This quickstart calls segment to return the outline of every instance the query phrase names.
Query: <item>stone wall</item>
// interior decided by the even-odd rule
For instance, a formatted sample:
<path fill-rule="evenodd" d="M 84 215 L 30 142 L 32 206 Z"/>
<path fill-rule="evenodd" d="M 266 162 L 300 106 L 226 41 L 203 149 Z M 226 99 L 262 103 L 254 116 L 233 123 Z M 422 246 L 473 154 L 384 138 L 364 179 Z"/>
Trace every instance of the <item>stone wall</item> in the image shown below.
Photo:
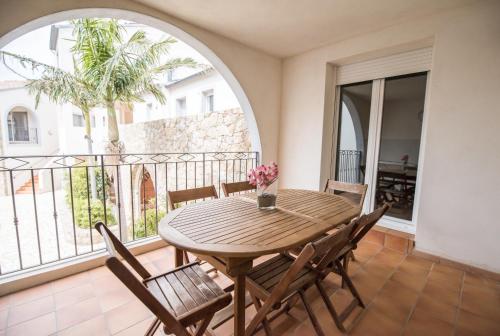
<path fill-rule="evenodd" d="M 245 118 L 240 108 L 217 112 L 207 114 L 157 120 L 120 126 L 121 137 L 124 143 L 126 152 L 131 153 L 176 152 L 208 152 L 231 151 L 251 151 L 251 145 Z"/>

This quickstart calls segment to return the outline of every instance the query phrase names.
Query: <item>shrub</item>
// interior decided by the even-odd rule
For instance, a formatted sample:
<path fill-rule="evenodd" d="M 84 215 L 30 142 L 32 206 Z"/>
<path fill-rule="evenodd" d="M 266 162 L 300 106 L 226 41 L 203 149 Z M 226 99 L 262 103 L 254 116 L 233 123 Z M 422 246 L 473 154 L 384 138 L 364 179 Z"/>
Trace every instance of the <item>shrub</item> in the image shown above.
<path fill-rule="evenodd" d="M 88 181 L 86 171 L 84 167 L 77 167 L 72 170 L 72 184 L 75 224 L 81 228 L 89 228 L 90 225 L 94 225 L 98 221 L 104 221 L 104 206 L 102 201 L 103 195 L 103 181 L 106 187 L 106 195 L 109 196 L 110 180 L 106 173 L 105 174 L 104 181 L 100 169 L 94 168 L 96 182 L 96 186 L 98 199 L 92 199 L 88 193 L 91 192 L 90 181 Z M 106 208 L 106 217 L 108 226 L 114 225 L 117 223 L 115 217 L 113 216 L 111 207 L 110 206 Z M 69 207 L 71 207 L 71 193 L 69 180 L 69 176 L 67 176 L 66 193 L 66 201 Z M 89 224 L 88 205 L 88 198 L 90 197 L 91 219 Z"/>
<path fill-rule="evenodd" d="M 78 167 L 72 169 L 72 179 L 73 195 L 74 199 L 84 199 L 86 200 L 89 195 L 88 193 L 91 192 L 90 179 L 90 173 L 89 176 L 89 180 L 87 180 L 86 171 L 85 167 Z M 109 189 L 111 186 L 110 180 L 106 172 L 104 182 L 102 178 L 101 170 L 97 168 L 94 168 L 94 171 L 96 183 L 97 198 L 101 200 L 103 199 L 103 181 L 106 188 L 106 196 L 109 197 Z M 66 202 L 71 206 L 71 195 L 69 179 L 69 175 L 67 173 L 66 196 Z"/>
<path fill-rule="evenodd" d="M 104 222 L 104 207 L 102 201 L 97 199 L 95 200 L 90 200 L 90 205 L 91 211 L 90 222 L 89 224 L 88 206 L 87 199 L 75 199 L 74 207 L 75 217 L 75 223 L 78 227 L 83 228 L 87 228 L 91 225 L 93 226 L 96 222 L 100 221 Z M 106 207 L 106 213 L 107 225 L 111 226 L 116 224 L 116 220 L 112 213 L 110 207 Z"/>
<path fill-rule="evenodd" d="M 148 201 L 150 207 L 146 211 L 146 229 L 144 223 L 144 214 L 142 213 L 140 218 L 137 219 L 134 226 L 134 239 L 146 237 L 146 231 L 148 237 L 152 236 L 157 234 L 157 224 L 167 213 L 163 210 L 158 208 L 157 222 L 156 219 L 155 201 L 156 200 L 152 199 Z"/>

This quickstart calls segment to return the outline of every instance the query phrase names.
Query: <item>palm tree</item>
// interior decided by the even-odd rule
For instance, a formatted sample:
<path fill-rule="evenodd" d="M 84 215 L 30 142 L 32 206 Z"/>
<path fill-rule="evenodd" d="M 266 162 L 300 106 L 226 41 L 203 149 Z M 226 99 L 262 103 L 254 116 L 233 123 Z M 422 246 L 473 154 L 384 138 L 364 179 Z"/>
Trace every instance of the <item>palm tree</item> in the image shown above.
<path fill-rule="evenodd" d="M 88 166 L 94 166 L 92 142 L 92 133 L 90 117 L 90 111 L 98 104 L 96 89 L 90 85 L 82 78 L 80 69 L 75 64 L 73 74 L 63 70 L 34 60 L 30 58 L 4 51 L 0 51 L 3 63 L 12 71 L 24 78 L 28 80 L 27 87 L 30 93 L 35 96 L 35 108 L 39 106 L 40 99 L 42 94 L 46 95 L 51 101 L 57 104 L 62 104 L 69 103 L 80 109 L 84 118 L 85 126 L 85 135 L 89 157 L 88 158 Z M 18 61 L 24 68 L 29 67 L 32 71 L 36 71 L 39 78 L 35 79 L 30 79 L 16 71 L 8 65 L 6 58 L 12 58 Z M 97 192 L 94 169 L 90 169 L 89 173 L 90 175 L 91 195 L 93 200 L 97 198 Z"/>
<path fill-rule="evenodd" d="M 79 66 L 82 71 L 82 78 L 98 91 L 100 104 L 106 107 L 108 122 L 108 144 L 105 150 L 111 154 L 121 154 L 124 149 L 120 139 L 116 112 L 117 104 L 125 104 L 131 106 L 135 102 L 143 102 L 143 96 L 148 94 L 153 95 L 162 105 L 166 101 L 165 97 L 157 82 L 166 72 L 181 67 L 194 67 L 198 65 L 192 58 L 171 58 L 164 61 L 163 56 L 167 55 L 170 47 L 176 40 L 172 38 L 168 38 L 155 42 L 150 41 L 144 31 L 138 30 L 127 39 L 124 39 L 125 27 L 116 20 L 110 19 L 85 18 L 73 21 L 73 35 L 75 42 L 72 51 Z M 113 181 L 116 193 L 121 198 L 124 194 L 117 191 L 122 190 L 120 172 L 112 170 L 109 175 L 114 176 Z M 111 165 L 117 165 L 120 155 L 111 155 L 108 160 Z M 125 241 L 128 234 L 126 225 L 120 225 L 121 236 Z M 118 207 L 118 218 L 125 218 L 124 207 Z M 117 204 L 123 204 L 123 200 L 119 199 Z"/>
<path fill-rule="evenodd" d="M 108 119 L 108 151 L 113 154 L 120 153 L 123 149 L 120 139 L 116 114 L 116 108 L 119 103 L 131 105 L 135 102 L 141 102 L 144 95 L 151 94 L 161 103 L 165 103 L 166 99 L 157 82 L 167 71 L 182 67 L 194 67 L 198 64 L 191 58 L 173 58 L 163 61 L 163 56 L 168 54 L 170 46 L 177 41 L 171 37 L 155 42 L 150 41 L 144 31 L 139 30 L 134 33 L 125 41 L 124 37 L 125 27 L 116 20 L 108 19 L 85 18 L 73 21 L 75 43 L 72 49 L 86 82 L 97 89 L 100 103 L 106 107 Z"/>

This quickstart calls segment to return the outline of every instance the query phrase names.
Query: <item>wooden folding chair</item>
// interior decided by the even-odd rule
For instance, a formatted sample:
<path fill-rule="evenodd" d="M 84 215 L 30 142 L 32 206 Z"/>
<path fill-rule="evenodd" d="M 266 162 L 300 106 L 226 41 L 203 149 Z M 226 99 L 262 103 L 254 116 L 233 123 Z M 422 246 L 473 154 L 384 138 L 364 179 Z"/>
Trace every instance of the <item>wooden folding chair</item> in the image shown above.
<path fill-rule="evenodd" d="M 324 190 L 324 192 L 331 192 L 335 194 L 343 197 L 352 203 L 360 207 L 360 209 L 363 205 L 367 190 L 368 185 L 364 184 L 354 184 L 336 181 L 331 179 L 329 179 L 326 183 Z"/>
<path fill-rule="evenodd" d="M 228 197 L 232 194 L 239 192 L 254 190 L 256 190 L 256 186 L 251 185 L 248 181 L 240 181 L 242 182 L 225 183 L 221 183 L 221 185 L 223 192 L 226 197 Z"/>
<path fill-rule="evenodd" d="M 152 336 L 162 323 L 165 334 L 174 334 L 180 336 L 194 335 L 199 336 L 204 334 L 215 313 L 230 304 L 232 298 L 230 293 L 226 293 L 203 271 L 197 262 L 185 265 L 171 270 L 163 274 L 152 276 L 131 253 L 101 221 L 95 225 L 96 230 L 103 236 L 109 256 L 106 261 L 107 266 L 121 281 L 156 317 L 144 335 Z M 124 259 L 142 279 L 142 282 L 125 266 L 120 257 Z"/>
<path fill-rule="evenodd" d="M 382 205 L 384 206 L 378 208 L 371 213 L 360 217 L 354 220 L 354 227 L 350 237 L 349 243 L 345 246 L 339 254 L 338 259 L 343 261 L 343 267 L 347 272 L 350 258 L 353 258 L 353 252 L 357 247 L 357 245 L 387 211 L 391 206 L 387 204 Z M 344 287 L 344 280 L 341 286 Z"/>
<path fill-rule="evenodd" d="M 295 258 L 287 254 L 281 254 L 268 260 L 251 270 L 246 279 L 248 288 L 257 312 L 254 318 L 246 328 L 246 335 L 252 335 L 261 323 L 267 335 L 271 334 L 268 316 L 273 310 L 278 310 L 277 314 L 288 309 L 293 300 L 297 296 L 301 299 L 310 320 L 317 334 L 324 335 L 318 321 L 305 296 L 305 291 L 315 285 L 321 290 L 325 291 L 321 284 L 322 279 L 329 273 L 337 255 L 348 241 L 353 225 L 349 224 L 330 235 L 315 242 L 307 244 L 299 255 Z M 352 285 L 353 294 L 361 303 L 361 299 Z M 320 262 L 314 266 L 312 262 L 315 258 L 319 258 Z M 286 301 L 285 309 L 280 309 Z M 342 269 L 342 265 L 338 266 L 334 265 Z"/>
<path fill-rule="evenodd" d="M 176 204 L 203 199 L 217 199 L 218 195 L 216 189 L 214 185 L 209 186 L 175 191 L 168 191 L 168 201 L 170 210 L 175 210 Z M 184 263 L 190 263 L 187 251 L 183 251 Z M 211 272 L 213 271 L 217 273 L 217 269 L 213 268 L 208 271 Z M 200 261 L 199 258 L 195 260 Z M 202 262 L 203 265 L 206 262 Z"/>

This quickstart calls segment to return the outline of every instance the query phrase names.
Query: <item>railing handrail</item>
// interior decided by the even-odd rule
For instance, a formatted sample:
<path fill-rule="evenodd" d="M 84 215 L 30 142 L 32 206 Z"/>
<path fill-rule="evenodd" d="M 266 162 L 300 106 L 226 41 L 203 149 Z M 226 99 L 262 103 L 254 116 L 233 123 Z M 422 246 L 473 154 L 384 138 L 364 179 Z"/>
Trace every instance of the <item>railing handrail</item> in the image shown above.
<path fill-rule="evenodd" d="M 232 154 L 243 153 L 260 153 L 257 151 L 204 151 L 206 152 L 200 151 L 199 152 L 193 151 L 187 152 L 164 152 L 142 153 L 109 153 L 89 154 L 75 153 L 71 154 L 51 155 L 20 155 L 4 156 L 0 156 L 0 159 L 15 158 L 27 158 L 50 157 L 80 157 L 103 156 L 110 156 L 145 155 L 166 155 L 171 154 L 169 155 L 186 154 L 211 154 L 228 153 Z"/>

